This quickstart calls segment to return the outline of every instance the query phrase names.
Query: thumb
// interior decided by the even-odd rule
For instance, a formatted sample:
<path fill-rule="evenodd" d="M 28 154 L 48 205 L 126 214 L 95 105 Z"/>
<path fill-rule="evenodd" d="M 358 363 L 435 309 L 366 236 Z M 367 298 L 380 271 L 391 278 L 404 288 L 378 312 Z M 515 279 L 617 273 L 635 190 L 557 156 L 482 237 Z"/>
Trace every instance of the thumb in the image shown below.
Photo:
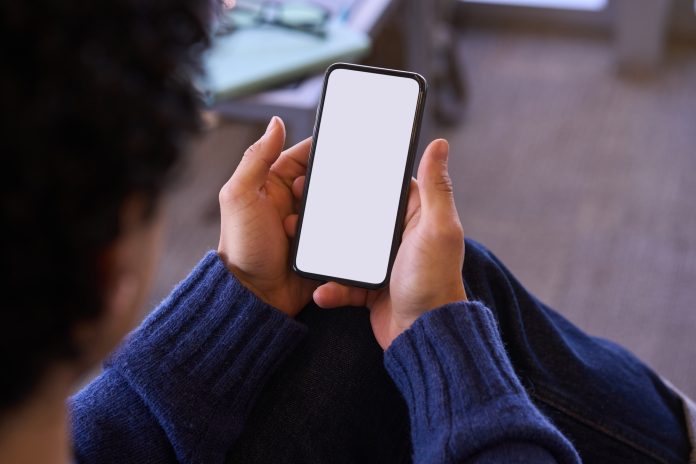
<path fill-rule="evenodd" d="M 286 132 L 283 121 L 275 115 L 271 120 L 263 136 L 246 150 L 238 167 L 232 177 L 232 181 L 240 184 L 248 188 L 261 188 L 264 184 L 271 166 L 280 155 L 284 145 Z"/>
<path fill-rule="evenodd" d="M 417 177 L 420 192 L 422 213 L 426 215 L 434 214 L 440 217 L 444 217 L 441 215 L 449 215 L 455 209 L 452 184 L 448 170 L 448 161 L 449 145 L 447 141 L 443 139 L 437 139 L 429 144 L 424 153 L 419 165 Z"/>

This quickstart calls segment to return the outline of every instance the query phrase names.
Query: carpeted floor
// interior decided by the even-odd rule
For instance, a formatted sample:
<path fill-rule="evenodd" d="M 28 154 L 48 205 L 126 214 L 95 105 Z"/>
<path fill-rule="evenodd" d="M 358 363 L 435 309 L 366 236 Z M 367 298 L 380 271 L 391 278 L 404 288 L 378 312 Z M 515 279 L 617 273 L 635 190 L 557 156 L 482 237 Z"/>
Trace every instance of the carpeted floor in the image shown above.
<path fill-rule="evenodd" d="M 615 340 L 630 349 L 691 396 L 696 397 L 696 173 L 696 49 L 673 45 L 661 73 L 652 77 L 619 78 L 613 68 L 610 44 L 603 38 L 571 37 L 539 33 L 489 31 L 479 30 L 462 35 L 459 48 L 468 68 L 471 97 L 465 120 L 457 127 L 432 134 L 449 138 L 452 149 L 451 167 L 460 214 L 467 234 L 488 245 L 533 292 L 588 332 Z M 263 128 L 227 124 L 211 131 L 195 144 L 187 170 L 168 200 L 169 233 L 152 300 L 162 298 L 205 252 L 218 244 L 217 191 L 235 167 L 244 149 Z"/>
<path fill-rule="evenodd" d="M 651 77 L 619 78 L 613 68 L 612 53 L 607 40 L 522 33 L 472 32 L 462 38 L 460 47 L 470 72 L 471 98 L 467 120 L 458 128 L 445 132 L 453 147 L 452 171 L 459 210 L 468 235 L 476 237 L 493 249 L 533 292 L 588 332 L 622 343 L 689 394 L 696 397 L 696 48 L 673 47 L 660 74 Z"/>

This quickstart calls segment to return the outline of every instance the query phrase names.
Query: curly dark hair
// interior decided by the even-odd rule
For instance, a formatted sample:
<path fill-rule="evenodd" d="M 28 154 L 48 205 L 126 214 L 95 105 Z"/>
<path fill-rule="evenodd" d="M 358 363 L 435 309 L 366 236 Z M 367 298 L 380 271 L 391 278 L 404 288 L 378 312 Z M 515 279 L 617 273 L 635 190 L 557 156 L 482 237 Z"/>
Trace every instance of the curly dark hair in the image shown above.
<path fill-rule="evenodd" d="M 0 6 L 3 58 L 0 85 L 3 119 L 0 131 L 2 237 L 1 252 L 4 269 L 0 297 L 0 412 L 24 401 L 41 380 L 48 367 L 59 360 L 73 359 L 80 354 L 70 334 L 77 323 L 97 317 L 102 309 L 100 259 L 119 234 L 119 216 L 125 200 L 134 195 L 144 198 L 152 211 L 187 138 L 198 129 L 199 99 L 192 82 L 199 70 L 201 53 L 208 43 L 209 0 L 120 0 L 84 1 L 58 0 L 43 2 L 7 1 Z"/>

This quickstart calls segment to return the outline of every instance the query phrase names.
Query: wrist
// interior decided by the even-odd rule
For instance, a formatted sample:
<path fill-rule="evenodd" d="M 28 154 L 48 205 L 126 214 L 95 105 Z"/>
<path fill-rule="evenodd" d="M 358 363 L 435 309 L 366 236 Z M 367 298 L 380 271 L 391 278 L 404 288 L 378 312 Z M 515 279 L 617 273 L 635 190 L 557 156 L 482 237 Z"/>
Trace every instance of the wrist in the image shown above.
<path fill-rule="evenodd" d="M 417 307 L 413 314 L 413 322 L 424 314 L 448 304 L 463 301 L 468 301 L 465 289 L 461 277 L 454 282 L 448 285 L 436 286 L 434 285 L 430 287 L 432 290 L 429 294 L 420 299 L 417 299 Z"/>
<path fill-rule="evenodd" d="M 275 297 L 273 293 L 266 290 L 254 282 L 255 279 L 251 278 L 248 274 L 241 269 L 230 262 L 224 252 L 218 249 L 218 254 L 224 263 L 229 272 L 234 276 L 237 281 L 256 297 L 268 305 L 273 307 L 294 318 L 298 311 L 294 311 L 293 308 L 286 307 L 284 300 L 281 298 Z"/>
<path fill-rule="evenodd" d="M 282 312 L 291 317 L 295 317 L 299 312 L 301 308 L 297 308 L 287 305 L 287 298 L 283 298 L 282 292 L 276 292 L 262 291 L 250 281 L 232 271 L 231 271 L 238 281 L 259 299 L 268 305 Z"/>
<path fill-rule="evenodd" d="M 450 285 L 447 290 L 436 291 L 426 298 L 411 302 L 411 310 L 401 311 L 394 311 L 392 314 L 390 328 L 382 340 L 378 339 L 382 348 L 386 350 L 396 338 L 406 331 L 410 329 L 414 323 L 424 315 L 432 311 L 452 303 L 469 301 L 461 279 L 457 284 Z"/>

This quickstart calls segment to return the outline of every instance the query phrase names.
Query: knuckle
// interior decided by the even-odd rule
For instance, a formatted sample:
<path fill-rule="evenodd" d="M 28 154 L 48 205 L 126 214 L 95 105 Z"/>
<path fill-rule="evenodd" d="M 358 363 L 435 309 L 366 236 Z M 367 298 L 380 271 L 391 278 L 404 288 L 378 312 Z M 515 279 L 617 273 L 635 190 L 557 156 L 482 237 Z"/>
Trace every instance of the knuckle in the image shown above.
<path fill-rule="evenodd" d="M 246 157 L 252 156 L 257 152 L 259 151 L 262 145 L 262 141 L 258 140 L 246 149 L 243 156 Z"/>
<path fill-rule="evenodd" d="M 442 242 L 448 245 L 454 245 L 463 242 L 464 238 L 464 233 L 461 225 L 458 221 L 453 220 L 442 223 L 432 229 L 438 241 Z"/>
<path fill-rule="evenodd" d="M 218 196 L 219 202 L 221 204 L 227 204 L 232 202 L 237 197 L 237 193 L 234 187 L 231 182 L 227 182 L 221 189 Z"/>
<path fill-rule="evenodd" d="M 454 192 L 453 185 L 452 181 L 449 175 L 446 173 L 436 181 L 435 186 L 439 191 L 451 194 Z"/>
<path fill-rule="evenodd" d="M 460 244 L 463 243 L 465 236 L 464 238 L 464 233 L 463 229 L 461 225 L 456 225 L 458 226 L 454 227 L 450 233 L 451 234 L 449 238 L 454 243 Z"/>

